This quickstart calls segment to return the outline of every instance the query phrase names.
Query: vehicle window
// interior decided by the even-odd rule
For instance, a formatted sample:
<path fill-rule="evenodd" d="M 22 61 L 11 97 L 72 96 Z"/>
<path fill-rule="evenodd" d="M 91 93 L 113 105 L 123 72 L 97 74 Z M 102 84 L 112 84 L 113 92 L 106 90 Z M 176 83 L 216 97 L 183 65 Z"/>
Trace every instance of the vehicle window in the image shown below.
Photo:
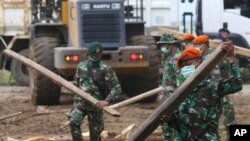
<path fill-rule="evenodd" d="M 229 12 L 241 15 L 242 16 L 244 16 L 250 18 L 250 0 L 224 0 L 224 10 L 227 12 Z"/>

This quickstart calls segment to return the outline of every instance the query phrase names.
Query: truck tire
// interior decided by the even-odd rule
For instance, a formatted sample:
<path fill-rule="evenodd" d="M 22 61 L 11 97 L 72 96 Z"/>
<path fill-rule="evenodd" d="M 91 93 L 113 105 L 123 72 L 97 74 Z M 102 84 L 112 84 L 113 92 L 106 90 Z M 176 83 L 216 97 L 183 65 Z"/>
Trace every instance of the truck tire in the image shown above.
<path fill-rule="evenodd" d="M 160 78 L 159 71 L 159 59 L 157 47 L 155 42 L 154 38 L 150 36 L 140 35 L 135 35 L 137 36 L 133 36 L 130 40 L 130 45 L 141 45 L 148 46 L 149 48 L 149 67 L 142 72 L 133 76 L 134 77 L 126 77 L 130 79 L 129 82 L 128 95 L 130 96 L 134 96 L 153 89 L 158 87 L 159 85 Z M 152 96 L 142 101 L 145 102 L 151 102 L 155 100 L 156 100 L 157 96 Z"/>
<path fill-rule="evenodd" d="M 28 86 L 29 84 L 28 68 L 25 65 L 18 61 L 14 59 L 11 62 L 11 67 L 10 69 L 14 79 L 17 85 L 24 86 Z M 18 53 L 23 56 L 28 58 L 29 56 L 29 51 L 28 49 L 24 49 L 19 52 Z"/>
<path fill-rule="evenodd" d="M 32 102 L 36 105 L 54 105 L 59 103 L 60 95 L 60 87 L 47 77 L 41 74 L 34 70 L 30 70 L 30 86 L 32 97 Z M 54 66 L 54 48 L 60 46 L 60 39 L 55 37 L 39 37 L 34 39 L 31 43 L 30 48 L 30 58 L 37 63 L 52 71 L 52 72 L 56 72 L 56 68 Z"/>

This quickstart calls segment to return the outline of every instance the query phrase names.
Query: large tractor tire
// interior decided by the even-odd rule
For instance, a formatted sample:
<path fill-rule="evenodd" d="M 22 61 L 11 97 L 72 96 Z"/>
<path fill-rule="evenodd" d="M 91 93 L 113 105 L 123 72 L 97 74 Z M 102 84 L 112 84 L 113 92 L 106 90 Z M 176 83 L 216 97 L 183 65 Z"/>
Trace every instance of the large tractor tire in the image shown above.
<path fill-rule="evenodd" d="M 47 77 L 38 72 L 34 70 L 30 70 L 30 86 L 32 97 L 32 102 L 36 105 L 54 105 L 59 103 L 60 95 L 60 87 Z M 52 71 L 52 72 L 56 72 L 56 68 L 54 66 L 54 49 L 55 47 L 59 47 L 61 43 L 59 38 L 53 37 L 38 37 L 33 40 L 30 46 L 30 58 L 37 63 Z"/>
<path fill-rule="evenodd" d="M 153 89 L 158 87 L 159 85 L 160 78 L 159 77 L 159 61 L 158 52 L 154 38 L 150 36 L 140 35 L 136 35 L 138 36 L 133 36 L 130 40 L 130 45 L 141 45 L 148 46 L 149 50 L 149 67 L 142 72 L 138 74 L 132 76 L 126 77 L 127 79 L 126 78 L 127 83 L 125 85 L 125 90 L 128 94 L 128 96 L 134 96 Z M 145 102 L 150 102 L 154 101 L 157 97 L 158 96 L 153 96 L 142 101 Z"/>
<path fill-rule="evenodd" d="M 24 86 L 28 86 L 29 84 L 29 77 L 28 70 L 27 66 L 26 66 L 20 62 L 14 59 L 11 62 L 11 72 L 15 81 L 17 85 Z M 24 49 L 19 52 L 18 53 L 23 56 L 29 58 L 29 51 L 28 49 Z"/>

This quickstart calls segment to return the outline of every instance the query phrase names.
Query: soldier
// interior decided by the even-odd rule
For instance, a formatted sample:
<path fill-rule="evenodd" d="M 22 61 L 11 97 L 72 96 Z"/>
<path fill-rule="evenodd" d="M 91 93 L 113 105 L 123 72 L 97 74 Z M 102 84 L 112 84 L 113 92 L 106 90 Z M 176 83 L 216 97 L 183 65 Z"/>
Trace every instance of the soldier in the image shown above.
<path fill-rule="evenodd" d="M 168 33 L 164 35 L 158 43 L 158 45 L 160 41 L 161 45 L 161 50 L 165 53 L 166 57 L 166 61 L 165 61 L 163 74 L 162 79 L 162 86 L 164 89 L 161 94 L 160 99 L 165 99 L 170 96 L 170 94 L 174 91 L 175 83 L 176 77 L 175 79 L 176 65 L 176 61 L 180 52 L 177 46 L 178 41 L 173 37 L 173 34 L 169 33 Z M 164 141 L 174 140 L 173 139 L 173 130 L 169 127 L 168 123 L 163 123 L 162 126 L 162 130 L 164 137 Z"/>
<path fill-rule="evenodd" d="M 121 88 L 118 80 L 114 72 L 111 67 L 103 63 L 101 59 L 103 48 L 101 44 L 97 42 L 93 42 L 90 46 L 87 53 L 88 57 L 87 61 L 80 62 L 77 67 L 76 73 L 75 82 L 81 89 L 87 92 L 100 101 L 96 104 L 100 109 L 97 108 L 76 94 L 73 105 L 72 110 L 69 115 L 70 127 L 73 141 L 83 141 L 82 133 L 80 127 L 83 119 L 86 115 L 88 117 L 90 136 L 90 141 L 101 141 L 101 137 L 100 135 L 104 128 L 102 107 L 106 106 L 113 102 L 117 97 L 117 96 L 121 94 Z"/>
<path fill-rule="evenodd" d="M 162 87 L 164 88 L 163 95 L 164 93 L 164 97 L 169 97 L 169 96 L 173 91 L 174 86 L 172 86 L 176 83 L 174 81 L 176 80 L 174 75 L 176 71 L 176 61 L 180 53 L 180 51 L 178 47 L 177 46 L 178 41 L 174 38 L 172 34 L 167 34 L 165 37 L 165 44 L 160 48 L 163 50 L 168 50 L 166 51 L 168 55 L 164 64 L 164 70 L 162 78 Z"/>
<path fill-rule="evenodd" d="M 52 19 L 53 10 L 55 5 L 55 1 L 53 0 L 46 0 L 46 6 L 45 10 L 46 20 L 47 23 L 51 21 L 50 20 Z"/>
<path fill-rule="evenodd" d="M 233 124 L 235 124 L 235 115 L 233 103 L 229 97 L 227 96 L 228 97 L 224 97 L 222 101 L 222 110 L 224 117 L 224 124 L 226 128 L 227 138 L 228 141 L 230 133 L 229 130 L 229 126 Z M 230 39 L 230 31 L 224 28 L 220 29 L 219 30 L 219 36 L 222 41 L 229 41 Z M 228 67 L 224 67 L 223 70 L 226 70 L 227 68 Z"/>
<path fill-rule="evenodd" d="M 242 81 L 240 75 L 239 68 L 235 62 L 235 56 L 233 50 L 233 45 L 227 42 L 228 43 L 223 43 L 220 47 L 228 52 L 226 58 L 230 64 L 230 78 L 226 79 L 221 79 L 217 86 L 214 82 L 209 76 L 201 82 L 186 99 L 186 100 L 179 105 L 176 113 L 171 117 L 177 117 L 171 119 L 175 126 L 176 132 L 175 130 L 176 135 L 175 140 L 178 141 L 188 141 L 192 140 L 199 141 L 199 140 L 206 141 L 219 141 L 218 129 L 218 122 L 220 114 L 219 108 L 221 103 L 220 101 L 222 97 L 231 93 L 234 93 L 242 89 Z M 189 77 L 202 62 L 202 54 L 197 49 L 193 48 L 188 48 L 181 53 L 177 61 L 177 65 L 181 70 L 177 79 L 177 86 L 183 83 L 186 78 Z"/>
<path fill-rule="evenodd" d="M 182 38 L 184 49 L 191 48 L 193 47 L 193 41 L 195 38 L 192 34 L 188 33 L 184 34 Z"/>
<path fill-rule="evenodd" d="M 235 117 L 233 104 L 229 97 L 227 96 L 226 96 L 222 98 L 221 102 L 221 109 L 223 113 L 224 117 L 224 122 L 226 129 L 227 135 L 227 139 L 229 136 L 229 127 L 230 125 L 235 123 Z M 219 63 L 211 73 L 211 76 L 215 83 L 218 83 L 221 78 L 228 79 L 226 78 L 230 78 L 230 72 L 228 72 L 230 69 L 230 65 L 228 61 L 224 59 L 219 62 Z M 203 48 L 202 54 L 203 54 L 204 59 L 208 58 L 210 53 L 214 50 L 212 49 L 210 49 L 209 46 L 208 40 L 208 36 L 204 35 L 199 35 L 194 41 L 195 46 L 201 49 Z M 229 41 L 228 31 L 221 30 L 221 32 L 224 32 L 222 36 L 224 41 Z"/>
<path fill-rule="evenodd" d="M 32 20 L 32 24 L 39 22 L 38 15 L 37 16 L 38 12 L 38 6 L 40 2 L 40 0 L 31 0 L 31 11 L 33 19 Z"/>
<path fill-rule="evenodd" d="M 159 45 L 161 50 L 162 55 L 161 53 L 161 58 L 165 63 L 165 61 L 169 54 L 167 47 L 166 49 L 167 42 L 167 38 L 169 34 L 172 34 L 170 33 L 167 33 L 163 34 L 160 38 L 160 39 L 157 43 L 158 47 Z"/>
<path fill-rule="evenodd" d="M 230 31 L 224 28 L 220 28 L 222 29 L 219 29 L 219 35 L 218 39 L 222 39 L 220 40 L 224 41 L 230 40 Z"/>

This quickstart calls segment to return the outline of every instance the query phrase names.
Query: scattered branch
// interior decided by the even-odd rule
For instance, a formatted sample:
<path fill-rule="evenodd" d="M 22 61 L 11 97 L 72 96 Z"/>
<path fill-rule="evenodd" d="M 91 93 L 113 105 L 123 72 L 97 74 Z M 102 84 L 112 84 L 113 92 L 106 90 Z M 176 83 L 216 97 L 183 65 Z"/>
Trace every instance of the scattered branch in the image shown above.
<path fill-rule="evenodd" d="M 23 114 L 23 112 L 18 112 L 16 113 L 15 113 L 8 115 L 0 117 L 0 121 L 6 119 L 17 116 Z"/>

